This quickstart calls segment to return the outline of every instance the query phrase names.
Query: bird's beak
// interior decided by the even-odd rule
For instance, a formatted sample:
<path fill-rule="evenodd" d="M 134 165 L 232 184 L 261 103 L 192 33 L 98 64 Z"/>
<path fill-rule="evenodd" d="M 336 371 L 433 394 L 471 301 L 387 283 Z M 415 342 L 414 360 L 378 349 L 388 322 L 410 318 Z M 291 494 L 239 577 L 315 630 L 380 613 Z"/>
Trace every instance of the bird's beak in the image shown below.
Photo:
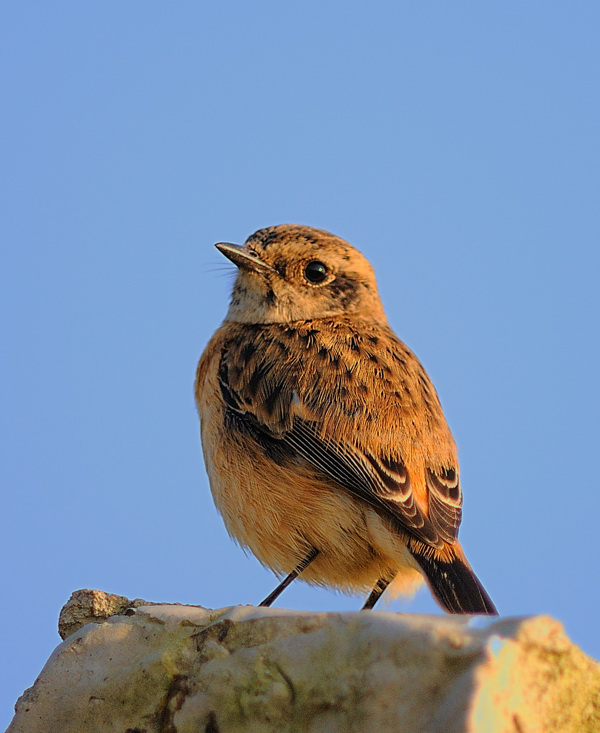
<path fill-rule="evenodd" d="M 246 249 L 243 246 L 222 242 L 214 244 L 216 248 L 239 268 L 246 270 L 254 271 L 258 273 L 270 272 L 274 272 L 274 268 L 260 260 L 256 254 Z"/>

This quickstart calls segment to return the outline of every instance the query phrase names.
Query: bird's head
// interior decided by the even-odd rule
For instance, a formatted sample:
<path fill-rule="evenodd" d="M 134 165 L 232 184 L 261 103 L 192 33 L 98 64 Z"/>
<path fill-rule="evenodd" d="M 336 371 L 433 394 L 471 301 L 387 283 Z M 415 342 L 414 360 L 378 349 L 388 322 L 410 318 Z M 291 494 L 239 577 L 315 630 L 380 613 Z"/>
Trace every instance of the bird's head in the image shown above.
<path fill-rule="evenodd" d="M 374 273 L 370 264 L 359 251 L 343 240 L 325 231 L 299 225 L 280 225 L 259 230 L 247 239 L 243 246 L 221 242 L 214 246 L 239 268 L 233 288 L 230 306 L 226 320 L 247 323 L 280 323 L 348 315 L 355 315 L 385 324 L 386 320 L 378 292 Z"/>

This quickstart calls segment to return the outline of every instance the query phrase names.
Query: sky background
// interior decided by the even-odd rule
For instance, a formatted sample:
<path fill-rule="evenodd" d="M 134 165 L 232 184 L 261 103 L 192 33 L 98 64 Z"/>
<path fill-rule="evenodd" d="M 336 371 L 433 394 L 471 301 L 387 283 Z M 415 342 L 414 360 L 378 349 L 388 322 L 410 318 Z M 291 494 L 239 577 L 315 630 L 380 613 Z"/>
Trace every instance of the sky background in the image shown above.
<path fill-rule="evenodd" d="M 599 439 L 600 105 L 598 91 L 600 4 L 591 2 L 240 2 L 9 2 L 0 4 L 1 134 L 0 226 L 2 527 L 0 728 L 9 721 L 15 700 L 33 681 L 57 642 L 57 615 L 73 590 L 88 587 L 156 601 L 222 606 L 258 602 L 275 586 L 274 576 L 230 541 L 213 506 L 203 465 L 192 388 L 197 359 L 226 312 L 232 269 L 212 246 L 215 241 L 241 242 L 256 229 L 280 223 L 301 223 L 330 230 L 356 245 L 373 262 L 389 320 L 400 337 L 416 352 L 433 379 L 459 447 L 465 503 L 461 539 L 471 562 L 503 615 L 552 614 L 587 653 L 600 658 L 598 565 Z M 358 609 L 362 601 L 295 583 L 276 604 L 287 608 L 336 611 Z M 425 589 L 410 604 L 393 603 L 392 610 L 440 613 Z"/>

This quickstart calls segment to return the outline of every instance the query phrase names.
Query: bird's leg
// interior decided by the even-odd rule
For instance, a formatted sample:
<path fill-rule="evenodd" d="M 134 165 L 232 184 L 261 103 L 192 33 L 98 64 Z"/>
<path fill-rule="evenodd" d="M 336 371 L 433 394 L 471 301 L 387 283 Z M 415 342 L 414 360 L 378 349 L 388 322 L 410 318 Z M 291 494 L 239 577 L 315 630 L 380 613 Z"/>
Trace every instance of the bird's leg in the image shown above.
<path fill-rule="evenodd" d="M 310 552 L 298 565 L 259 605 L 261 607 L 270 607 L 271 605 L 277 598 L 291 583 L 294 579 L 300 575 L 317 556 L 319 553 L 319 549 L 313 548 Z"/>
<path fill-rule="evenodd" d="M 361 610 L 371 610 L 385 591 L 392 579 L 386 579 L 380 578 L 377 583 L 375 587 L 371 592 L 364 605 Z"/>

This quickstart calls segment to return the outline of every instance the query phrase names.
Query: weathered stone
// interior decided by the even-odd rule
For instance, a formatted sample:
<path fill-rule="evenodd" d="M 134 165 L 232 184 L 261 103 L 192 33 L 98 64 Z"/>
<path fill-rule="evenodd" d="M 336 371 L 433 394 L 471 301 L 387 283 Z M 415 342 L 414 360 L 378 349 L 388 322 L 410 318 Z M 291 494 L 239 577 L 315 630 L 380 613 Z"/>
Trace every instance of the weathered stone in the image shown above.
<path fill-rule="evenodd" d="M 559 623 L 548 617 L 497 619 L 401 615 L 387 612 L 313 613 L 239 607 L 214 610 L 188 606 L 152 605 L 94 591 L 78 591 L 61 614 L 61 629 L 73 632 L 53 653 L 33 687 L 20 698 L 9 733 L 248 733 L 337 733 L 403 731 L 414 733 L 537 733 L 558 731 L 582 733 L 600 730 L 600 666 L 569 641 Z"/>
<path fill-rule="evenodd" d="M 88 623 L 92 622 L 98 623 L 116 615 L 122 615 L 138 607 L 143 606 L 159 605 L 159 604 L 138 599 L 131 600 L 123 596 L 103 592 L 98 590 L 82 589 L 73 592 L 67 603 L 62 608 L 59 616 L 58 627 L 59 635 L 63 640 Z"/>

